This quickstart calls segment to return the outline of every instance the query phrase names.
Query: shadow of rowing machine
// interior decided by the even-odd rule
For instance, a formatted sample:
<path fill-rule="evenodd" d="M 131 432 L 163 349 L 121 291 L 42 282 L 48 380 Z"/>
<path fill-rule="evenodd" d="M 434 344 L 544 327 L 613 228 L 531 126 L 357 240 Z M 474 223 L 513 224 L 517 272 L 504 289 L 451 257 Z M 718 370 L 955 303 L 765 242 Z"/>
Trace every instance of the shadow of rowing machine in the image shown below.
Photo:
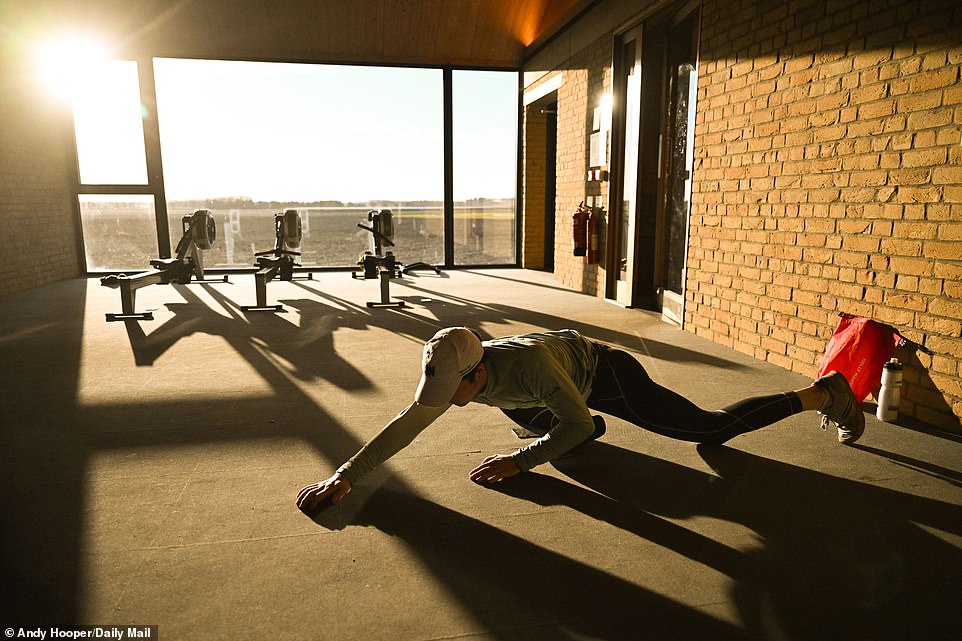
<path fill-rule="evenodd" d="M 206 209 L 199 209 L 182 217 L 182 236 L 176 247 L 175 258 L 157 258 L 149 261 L 153 269 L 128 276 L 124 274 L 106 276 L 100 279 L 103 286 L 121 289 L 122 313 L 106 313 L 106 321 L 153 320 L 152 312 L 135 312 L 136 290 L 154 284 L 185 284 L 215 282 L 228 282 L 227 276 L 212 280 L 204 279 L 203 251 L 211 248 L 216 238 L 216 228 L 212 213 Z"/>

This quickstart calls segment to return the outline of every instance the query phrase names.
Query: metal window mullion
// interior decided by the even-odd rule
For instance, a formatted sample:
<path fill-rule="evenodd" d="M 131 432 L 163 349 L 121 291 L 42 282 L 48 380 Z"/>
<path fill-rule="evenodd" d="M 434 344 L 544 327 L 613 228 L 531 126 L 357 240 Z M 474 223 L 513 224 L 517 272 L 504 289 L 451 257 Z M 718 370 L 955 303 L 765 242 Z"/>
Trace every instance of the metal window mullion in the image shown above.
<path fill-rule="evenodd" d="M 515 178 L 516 182 L 515 207 L 515 240 L 514 244 L 515 266 L 520 268 L 522 256 L 521 240 L 523 236 L 522 203 L 523 199 L 522 176 L 522 167 L 524 162 L 522 139 L 524 122 L 523 99 L 523 75 L 518 72 L 516 134 L 516 165 Z M 546 216 L 554 216 L 554 212 L 545 212 Z"/>
<path fill-rule="evenodd" d="M 153 62 L 151 58 L 141 58 L 137 60 L 140 95 L 143 111 L 143 126 L 149 193 L 153 193 L 158 248 L 159 256 L 163 258 L 171 258 L 171 248 L 167 207 L 163 175 L 155 84 L 153 69 Z"/>
<path fill-rule="evenodd" d="M 443 225 L 444 233 L 444 265 L 449 268 L 454 265 L 454 221 L 453 166 L 453 85 L 451 68 L 443 68 L 443 116 L 444 194 Z"/>
<path fill-rule="evenodd" d="M 85 234 L 83 227 L 82 213 L 80 202 L 81 185 L 79 164 L 80 164 L 77 134 L 72 103 L 65 116 L 64 135 L 71 141 L 72 153 L 67 156 L 71 178 L 70 185 L 72 196 L 72 207 L 74 216 L 76 237 L 76 246 L 78 253 L 78 265 L 81 274 L 86 274 L 89 268 L 87 260 Z"/>

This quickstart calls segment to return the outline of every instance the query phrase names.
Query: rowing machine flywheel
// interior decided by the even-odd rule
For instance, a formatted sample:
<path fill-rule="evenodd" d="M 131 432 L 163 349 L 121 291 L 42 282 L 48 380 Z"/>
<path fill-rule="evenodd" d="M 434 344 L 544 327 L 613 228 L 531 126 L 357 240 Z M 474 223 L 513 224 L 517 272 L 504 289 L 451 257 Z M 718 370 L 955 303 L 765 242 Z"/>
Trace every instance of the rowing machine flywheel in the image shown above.
<path fill-rule="evenodd" d="M 199 249 L 206 250 L 210 249 L 216 239 L 216 227 L 213 215 L 210 210 L 204 209 L 197 209 L 192 215 L 190 224 L 192 239 L 194 243 Z"/>
<path fill-rule="evenodd" d="M 302 225 L 300 216 L 297 209 L 288 209 L 284 211 L 281 221 L 281 233 L 284 247 L 291 250 L 295 250 L 300 247 L 302 238 Z"/>

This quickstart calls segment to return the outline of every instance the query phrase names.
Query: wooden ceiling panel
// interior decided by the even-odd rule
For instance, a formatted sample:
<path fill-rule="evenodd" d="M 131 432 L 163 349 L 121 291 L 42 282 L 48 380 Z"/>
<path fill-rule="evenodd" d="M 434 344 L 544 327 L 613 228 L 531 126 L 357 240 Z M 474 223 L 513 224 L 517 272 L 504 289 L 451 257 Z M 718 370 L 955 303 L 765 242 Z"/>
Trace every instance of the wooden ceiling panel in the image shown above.
<path fill-rule="evenodd" d="M 597 0 L 284 0 L 83 0 L 35 0 L 0 4 L 0 23 L 7 33 L 21 34 L 26 38 L 69 29 L 93 32 L 110 41 L 121 56 L 155 56 L 468 66 L 519 68 L 527 46 L 541 42 Z"/>
<path fill-rule="evenodd" d="M 437 34 L 440 32 L 441 16 L 438 12 L 430 10 L 421 3 L 417 3 L 417 18 L 414 27 L 418 33 L 433 34 Z M 425 60 L 436 59 L 440 54 L 440 49 L 437 36 L 418 38 L 415 42 L 415 55 L 418 59 Z"/>

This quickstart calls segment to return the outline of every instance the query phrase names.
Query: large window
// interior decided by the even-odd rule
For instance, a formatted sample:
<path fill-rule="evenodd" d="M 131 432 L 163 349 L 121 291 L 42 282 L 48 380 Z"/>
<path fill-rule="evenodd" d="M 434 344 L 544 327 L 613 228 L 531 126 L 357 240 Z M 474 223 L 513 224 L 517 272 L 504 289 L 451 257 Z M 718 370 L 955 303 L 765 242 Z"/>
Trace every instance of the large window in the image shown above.
<path fill-rule="evenodd" d="M 210 206 L 223 229 L 206 262 L 210 266 L 250 266 L 254 252 L 269 249 L 274 245 L 273 214 L 293 205 L 300 208 L 303 228 L 302 265 L 351 266 L 368 246 L 369 234 L 356 226 L 372 208 L 392 208 L 396 219 L 396 253 L 402 261 L 443 262 L 443 154 L 442 75 L 440 70 L 344 66 L 157 59 L 155 72 L 166 191 L 172 231 L 180 232 L 179 212 L 199 206 Z"/>
<path fill-rule="evenodd" d="M 437 69 L 171 59 L 153 59 L 144 88 L 138 85 L 137 62 L 112 62 L 75 111 L 80 177 L 80 203 L 89 270 L 129 270 L 141 266 L 181 238 L 181 218 L 199 207 L 213 210 L 218 230 L 213 248 L 205 252 L 205 268 L 250 268 L 256 253 L 274 247 L 274 214 L 293 207 L 301 212 L 303 232 L 301 265 L 318 267 L 351 267 L 370 246 L 370 234 L 361 228 L 371 210 L 389 208 L 394 212 L 395 253 L 402 263 L 424 262 L 439 265 L 514 264 L 516 238 L 517 72 L 451 71 L 452 124 L 446 128 L 444 110 L 447 72 Z M 147 121 L 147 139 L 164 172 L 146 177 L 144 114 L 157 117 Z M 453 166 L 445 167 L 445 131 L 452 131 Z M 157 218 L 166 216 L 169 238 L 157 239 Z M 141 105 L 140 95 L 156 95 L 156 112 Z M 445 192 L 445 173 L 453 174 L 453 192 Z"/>
<path fill-rule="evenodd" d="M 510 72 L 473 71 L 453 71 L 454 228 L 454 244 L 455 262 L 459 264 L 503 264 L 515 262 L 518 95 L 518 74 Z"/>
<path fill-rule="evenodd" d="M 148 183 L 137 64 L 131 61 L 92 61 L 83 70 L 83 79 L 73 78 L 83 90 L 71 95 L 76 136 L 79 179 L 82 184 L 104 186 L 107 194 L 84 193 L 78 195 L 87 270 L 144 270 L 150 258 L 157 256 L 157 239 L 153 196 L 110 195 L 109 191 L 125 186 L 144 186 Z"/>

